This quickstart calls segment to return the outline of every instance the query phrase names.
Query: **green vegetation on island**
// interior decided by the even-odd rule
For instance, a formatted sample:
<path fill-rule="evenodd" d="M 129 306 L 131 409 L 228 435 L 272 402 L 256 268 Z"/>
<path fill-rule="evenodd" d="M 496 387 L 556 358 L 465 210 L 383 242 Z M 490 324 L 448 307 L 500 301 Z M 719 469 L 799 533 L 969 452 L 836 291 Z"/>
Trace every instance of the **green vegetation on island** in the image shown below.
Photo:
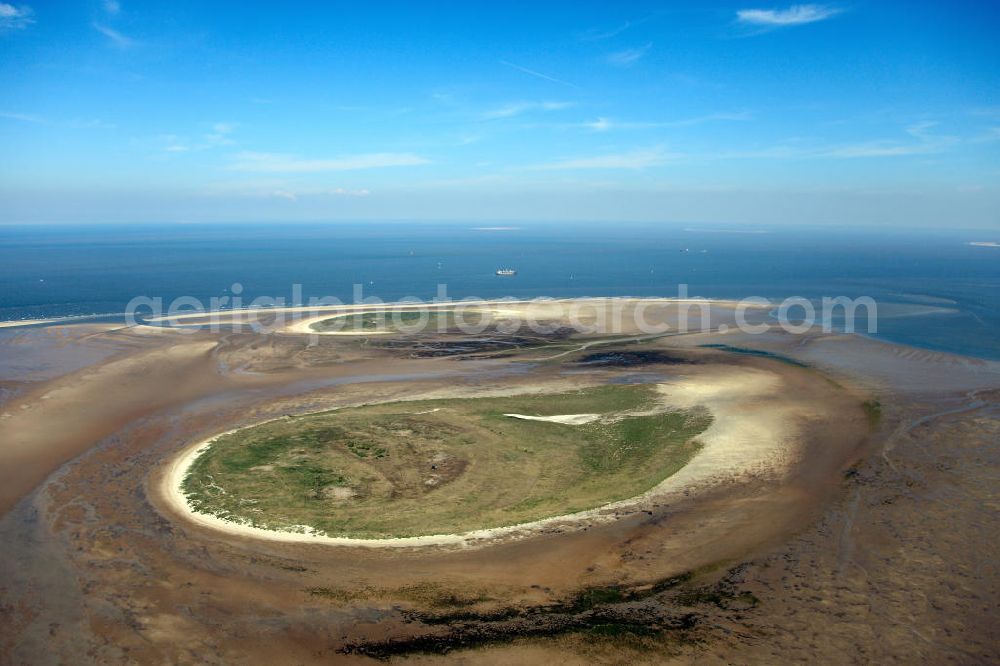
<path fill-rule="evenodd" d="M 310 328 L 318 333 L 336 332 L 383 333 L 396 332 L 425 332 L 446 331 L 461 327 L 472 329 L 491 323 L 495 323 L 488 314 L 477 309 L 465 308 L 459 310 L 426 308 L 415 310 L 405 310 L 389 308 L 382 310 L 352 313 L 331 317 L 311 324 Z"/>
<path fill-rule="evenodd" d="M 695 437 L 709 426 L 710 416 L 702 410 L 665 412 L 652 385 L 612 385 L 556 394 L 396 402 L 350 408 L 273 421 L 220 437 L 193 462 L 182 488 L 194 510 L 269 529 L 300 530 L 306 526 L 330 536 L 380 538 L 462 532 L 519 523 L 575 512 L 641 494 L 681 468 L 699 449 Z M 579 425 L 514 418 L 507 413 L 539 417 L 590 414 L 601 418 Z"/>

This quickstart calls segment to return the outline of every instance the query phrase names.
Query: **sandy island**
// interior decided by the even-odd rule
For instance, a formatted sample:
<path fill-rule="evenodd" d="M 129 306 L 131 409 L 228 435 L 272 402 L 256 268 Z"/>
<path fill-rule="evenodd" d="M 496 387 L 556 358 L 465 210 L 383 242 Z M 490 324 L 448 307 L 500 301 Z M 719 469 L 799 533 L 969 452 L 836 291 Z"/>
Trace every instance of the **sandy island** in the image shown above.
<path fill-rule="evenodd" d="M 498 539 L 525 537 L 556 525 L 563 527 L 615 520 L 622 511 L 643 510 L 646 505 L 748 473 L 760 476 L 780 476 L 795 453 L 795 433 L 810 413 L 800 407 L 784 405 L 778 399 L 784 386 L 778 375 L 761 370 L 742 368 L 718 368 L 712 371 L 658 386 L 666 408 L 685 409 L 702 406 L 711 412 L 714 422 L 697 439 L 704 446 L 685 467 L 641 495 L 582 511 L 513 525 L 471 531 L 459 534 L 440 534 L 384 539 L 336 537 L 316 533 L 306 525 L 300 531 L 267 529 L 236 522 L 193 510 L 182 490 L 182 484 L 195 460 L 219 437 L 242 429 L 231 430 L 187 447 L 170 465 L 163 479 L 161 490 L 170 507 L 185 519 L 202 526 L 237 536 L 289 542 L 312 542 L 339 546 L 364 547 L 480 546 Z M 507 414 L 514 418 L 555 422 L 569 425 L 584 424 L 601 417 L 597 413 L 544 417 Z M 751 409 L 752 405 L 762 400 L 774 401 L 767 409 Z"/>

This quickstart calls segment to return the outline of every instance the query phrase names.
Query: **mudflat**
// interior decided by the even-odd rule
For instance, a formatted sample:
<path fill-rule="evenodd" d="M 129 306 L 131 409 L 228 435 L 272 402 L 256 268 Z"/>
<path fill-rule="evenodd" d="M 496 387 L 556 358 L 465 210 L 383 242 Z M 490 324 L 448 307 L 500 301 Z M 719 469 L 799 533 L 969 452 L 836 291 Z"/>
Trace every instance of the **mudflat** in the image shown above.
<path fill-rule="evenodd" d="M 481 663 L 587 662 L 623 654 L 635 662 L 743 660 L 793 656 L 831 661 L 877 657 L 892 649 L 917 658 L 990 659 L 998 647 L 981 629 L 995 618 L 997 548 L 987 534 L 997 493 L 988 481 L 997 466 L 997 364 L 898 347 L 851 336 L 720 333 L 642 336 L 626 325 L 616 333 L 527 335 L 517 330 L 470 337 L 452 332 L 312 337 L 290 329 L 266 335 L 232 330 L 191 332 L 166 326 L 89 331 L 76 342 L 106 351 L 86 366 L 44 378 L 0 377 L 11 386 L 0 406 L 2 610 L 0 645 L 13 662 L 130 661 L 320 662 L 382 658 L 440 659 L 446 653 Z M 408 543 L 397 549 L 311 539 L 283 540 L 206 521 L 176 499 L 183 483 L 238 525 L 250 522 L 254 503 L 271 502 L 256 528 L 271 532 L 282 506 L 300 505 L 288 524 L 309 524 L 330 537 L 379 538 L 504 528 L 467 539 Z M 652 420 L 673 436 L 649 438 L 613 431 L 626 417 Z M 177 477 L 178 462 L 201 443 L 232 430 L 204 453 Z M 603 464 L 587 468 L 587 454 L 604 450 Z M 638 302 L 615 303 L 628 320 Z M 831 599 L 858 612 L 838 616 Z M 549 306 L 543 318 L 557 322 L 561 313 Z M 66 336 L 71 325 L 43 330 Z M 947 383 L 931 380 L 947 366 Z M 211 497 L 209 482 L 227 492 Z"/>

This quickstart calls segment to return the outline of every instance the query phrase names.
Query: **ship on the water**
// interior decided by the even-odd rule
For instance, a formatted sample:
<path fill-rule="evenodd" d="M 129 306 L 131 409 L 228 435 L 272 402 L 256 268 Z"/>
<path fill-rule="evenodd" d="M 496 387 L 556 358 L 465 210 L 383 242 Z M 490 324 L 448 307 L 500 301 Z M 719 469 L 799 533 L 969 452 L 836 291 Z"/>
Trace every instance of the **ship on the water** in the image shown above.
<path fill-rule="evenodd" d="M 517 275 L 517 270 L 510 268 L 500 268 L 495 271 L 496 276 L 513 276 Z"/>

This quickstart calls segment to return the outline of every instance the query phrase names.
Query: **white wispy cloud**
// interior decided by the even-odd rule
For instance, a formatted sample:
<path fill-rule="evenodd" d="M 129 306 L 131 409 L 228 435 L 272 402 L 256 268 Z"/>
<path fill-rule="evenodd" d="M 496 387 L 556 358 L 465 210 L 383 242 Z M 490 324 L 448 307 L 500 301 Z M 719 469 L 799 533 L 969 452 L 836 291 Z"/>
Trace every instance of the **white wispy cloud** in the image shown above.
<path fill-rule="evenodd" d="M 94 29 L 106 36 L 114 46 L 124 49 L 130 48 L 137 45 L 137 41 L 129 37 L 114 29 L 99 23 L 94 22 L 93 25 Z"/>
<path fill-rule="evenodd" d="M 216 122 L 208 124 L 209 130 L 199 136 L 179 136 L 175 134 L 162 134 L 158 138 L 163 151 L 169 153 L 183 153 L 203 151 L 226 146 L 231 146 L 237 143 L 231 136 L 239 126 L 238 123 L 228 122 Z"/>
<path fill-rule="evenodd" d="M 981 136 L 977 138 L 977 142 L 985 142 L 1000 141 L 1000 126 L 987 128 L 986 130 Z"/>
<path fill-rule="evenodd" d="M 575 88 L 579 88 L 580 87 L 574 84 L 535 70 L 504 60 L 500 60 L 498 63 L 534 77 L 542 79 L 551 82 Z"/>
<path fill-rule="evenodd" d="M 104 10 L 110 15 L 116 15 L 120 13 L 121 7 L 119 0 L 104 0 L 103 5 Z"/>
<path fill-rule="evenodd" d="M 117 128 L 117 124 L 105 121 L 98 118 L 82 118 L 67 121 L 63 124 L 67 127 L 81 129 L 113 129 Z"/>
<path fill-rule="evenodd" d="M 229 136 L 235 131 L 237 124 L 229 122 L 216 122 L 211 125 L 212 131 L 204 135 L 204 140 L 208 147 L 212 147 L 226 145 L 231 145 L 236 142 Z"/>
<path fill-rule="evenodd" d="M 61 127 L 79 129 L 113 129 L 117 125 L 96 118 L 84 119 L 79 118 L 66 120 L 64 119 L 51 119 L 41 115 L 28 113 L 6 112 L 0 111 L 0 118 L 29 123 L 38 124 L 56 127 Z"/>
<path fill-rule="evenodd" d="M 995 106 L 993 107 L 979 107 L 968 110 L 971 115 L 996 119 L 1000 120 L 1000 106 Z"/>
<path fill-rule="evenodd" d="M 935 132 L 938 122 L 922 121 L 901 128 L 901 133 L 907 135 L 909 139 L 891 138 L 833 144 L 818 144 L 799 139 L 773 145 L 742 150 L 729 150 L 717 152 L 691 153 L 669 152 L 660 147 L 642 149 L 628 152 L 569 159 L 520 167 L 527 170 L 617 169 L 639 169 L 670 163 L 699 163 L 723 160 L 823 160 L 872 159 L 930 155 L 943 153 L 957 146 L 977 140 L 969 137 L 964 138 Z M 687 123 L 706 122 L 712 118 L 748 119 L 749 114 L 715 114 L 664 123 L 616 123 L 604 117 L 582 125 L 596 131 L 606 131 L 619 127 L 661 127 L 666 125 L 681 126 Z M 1000 139 L 1000 128 L 996 133 Z"/>
<path fill-rule="evenodd" d="M 627 20 L 611 27 L 593 27 L 578 34 L 578 39 L 582 41 L 589 42 L 604 41 L 615 37 L 631 29 L 641 25 L 656 17 L 656 12 L 639 18 Z"/>
<path fill-rule="evenodd" d="M 606 59 L 610 64 L 621 67 L 633 64 L 642 58 L 652 46 L 651 42 L 639 47 L 627 49 L 609 54 Z"/>
<path fill-rule="evenodd" d="M 370 196 L 371 191 L 365 188 L 359 189 L 333 188 L 326 193 L 333 195 L 338 196 L 365 197 Z"/>
<path fill-rule="evenodd" d="M 0 3 L 0 31 L 4 31 L 22 29 L 35 22 L 33 15 L 33 11 L 30 6 L 24 5 L 17 6 L 7 3 Z"/>
<path fill-rule="evenodd" d="M 589 29 L 580 34 L 579 37 L 582 41 L 601 41 L 609 39 L 618 35 L 624 32 L 633 26 L 633 22 L 629 21 L 623 23 L 608 29 L 594 28 Z"/>
<path fill-rule="evenodd" d="M 743 151 L 732 151 L 704 156 L 710 159 L 778 159 L 782 160 L 887 158 L 926 155 L 941 153 L 963 142 L 959 137 L 934 133 L 930 131 L 938 123 L 926 121 L 912 124 L 903 128 L 903 132 L 912 138 L 906 142 L 898 139 L 879 139 L 831 145 L 804 145 L 800 142 L 791 142 L 763 148 Z"/>
<path fill-rule="evenodd" d="M 191 143 L 187 138 L 181 137 L 174 134 L 162 134 L 156 137 L 156 141 L 163 152 L 170 153 L 185 153 L 192 151 Z"/>
<path fill-rule="evenodd" d="M 523 101 L 519 102 L 514 102 L 483 112 L 479 117 L 484 120 L 489 120 L 514 117 L 527 112 L 536 111 L 551 111 L 563 109 L 573 106 L 573 102 L 555 101 Z"/>
<path fill-rule="evenodd" d="M 254 199 L 282 199 L 293 203 L 306 198 L 361 198 L 370 196 L 372 192 L 366 188 L 353 188 L 323 185 L 304 185 L 273 178 L 247 180 L 242 178 L 238 181 L 226 181 L 207 184 L 202 190 L 205 195 L 213 197 L 226 197 L 233 196 Z"/>
<path fill-rule="evenodd" d="M 334 188 L 316 188 L 301 190 L 303 189 L 277 189 L 269 191 L 243 193 L 251 197 L 260 196 L 283 199 L 293 203 L 298 202 L 300 198 L 311 197 L 349 197 L 354 198 L 367 197 L 372 193 L 367 189 L 352 189 L 338 187 Z"/>
<path fill-rule="evenodd" d="M 942 152 L 959 141 L 958 137 L 936 134 L 931 131 L 939 123 L 932 121 L 923 121 L 906 126 L 903 131 L 916 141 L 904 142 L 885 140 L 880 140 L 834 147 L 820 152 L 820 156 L 838 158 L 865 158 L 892 157 L 929 154 Z"/>
<path fill-rule="evenodd" d="M 288 189 L 278 189 L 270 192 L 268 196 L 284 199 L 293 202 L 297 202 L 300 198 L 311 197 L 339 197 L 359 198 L 368 197 L 372 192 L 366 188 L 354 189 L 339 187 L 333 188 L 324 188 L 300 189 L 296 190 Z"/>
<path fill-rule="evenodd" d="M 663 126 L 674 127 L 682 127 L 695 125 L 712 122 L 739 121 L 747 121 L 753 119 L 753 114 L 749 111 L 745 111 L 724 112 L 720 112 L 686 118 L 665 122 Z"/>
<path fill-rule="evenodd" d="M 39 124 L 43 124 L 47 122 L 44 117 L 34 114 L 11 112 L 0 112 L 0 118 L 24 122 Z"/>
<path fill-rule="evenodd" d="M 736 112 L 721 112 L 673 120 L 659 121 L 619 121 L 604 117 L 600 117 L 595 120 L 581 123 L 576 126 L 598 132 L 604 132 L 619 129 L 639 129 L 685 127 L 712 122 L 743 121 L 751 120 L 753 116 L 749 111 L 738 111 Z"/>
<path fill-rule="evenodd" d="M 604 117 L 600 117 L 593 121 L 585 122 L 584 121 L 583 126 L 588 129 L 599 132 L 607 131 L 616 125 L 609 119 Z"/>
<path fill-rule="evenodd" d="M 320 159 L 307 159 L 285 154 L 253 152 L 240 152 L 229 167 L 233 171 L 283 173 L 297 173 L 358 170 L 389 167 L 412 166 L 428 164 L 429 160 L 411 153 L 375 153 L 351 155 Z"/>
<path fill-rule="evenodd" d="M 832 17 L 842 12 L 839 8 L 824 5 L 812 4 L 804 4 L 800 5 L 793 5 L 785 9 L 743 9 L 737 11 L 737 18 L 740 22 L 757 26 L 776 27 L 792 26 L 818 22 Z"/>
<path fill-rule="evenodd" d="M 578 170 L 601 169 L 625 169 L 636 170 L 661 165 L 679 156 L 668 152 L 660 148 L 650 148 L 621 153 L 616 153 L 566 159 L 553 162 L 531 165 L 523 168 L 530 170 Z"/>
<path fill-rule="evenodd" d="M 815 156 L 845 159 L 889 157 L 893 157 L 928 154 L 940 152 L 941 148 L 928 145 L 902 145 L 883 142 L 871 142 L 852 145 L 848 145 L 817 152 Z"/>

